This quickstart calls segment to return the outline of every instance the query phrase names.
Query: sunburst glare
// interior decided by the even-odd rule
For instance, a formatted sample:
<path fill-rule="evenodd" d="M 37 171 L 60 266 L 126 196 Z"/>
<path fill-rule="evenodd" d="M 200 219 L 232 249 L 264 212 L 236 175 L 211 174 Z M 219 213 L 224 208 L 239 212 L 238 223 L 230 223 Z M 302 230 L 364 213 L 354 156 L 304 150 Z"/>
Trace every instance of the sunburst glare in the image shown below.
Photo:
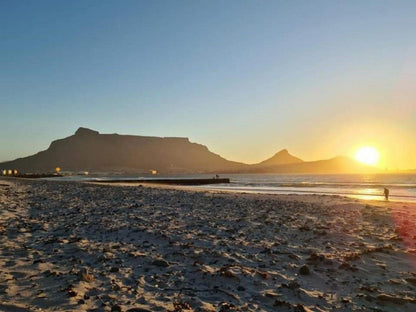
<path fill-rule="evenodd" d="M 358 149 L 355 154 L 355 159 L 365 164 L 374 166 L 378 164 L 380 157 L 380 155 L 377 149 L 373 147 L 369 146 L 365 146 Z"/>

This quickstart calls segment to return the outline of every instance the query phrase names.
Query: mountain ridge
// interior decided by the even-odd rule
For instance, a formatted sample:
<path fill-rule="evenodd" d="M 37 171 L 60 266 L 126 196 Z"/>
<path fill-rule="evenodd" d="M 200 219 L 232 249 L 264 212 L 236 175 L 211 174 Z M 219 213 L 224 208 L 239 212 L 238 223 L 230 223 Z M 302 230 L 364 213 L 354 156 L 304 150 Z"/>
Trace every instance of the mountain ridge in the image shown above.
<path fill-rule="evenodd" d="M 336 173 L 372 172 L 376 170 L 346 157 L 337 157 L 326 160 L 310 161 L 306 162 L 290 154 L 287 149 L 282 149 L 271 157 L 259 163 L 251 165 L 225 159 L 219 155 L 212 152 L 205 145 L 190 142 L 187 137 L 163 137 L 128 135 L 112 134 L 103 134 L 89 128 L 79 127 L 73 135 L 52 141 L 47 149 L 26 157 L 0 163 L 0 169 L 16 169 L 20 172 L 49 172 L 54 171 L 56 167 L 60 167 L 65 171 L 115 172 L 136 173 L 146 173 L 155 170 L 162 174 L 201 173 Z"/>
<path fill-rule="evenodd" d="M 299 163 L 286 164 L 263 168 L 256 170 L 256 173 L 271 173 L 294 174 L 338 174 L 361 173 L 374 173 L 379 171 L 377 168 L 362 164 L 348 157 L 344 156 L 337 156 L 332 158 L 328 159 L 312 161 L 306 161 Z"/>
<path fill-rule="evenodd" d="M 188 138 L 178 137 L 157 137 L 111 134 L 103 134 L 87 128 L 80 127 L 74 134 L 65 138 L 52 141 L 48 148 L 33 155 L 6 162 L 0 163 L 1 168 L 10 167 L 21 172 L 47 172 L 54 171 L 58 166 L 67 171 L 106 171 L 147 172 L 153 170 L 168 173 L 212 172 L 226 170 L 236 170 L 246 166 L 245 164 L 229 161 L 214 153 L 210 152 L 206 146 L 196 143 L 191 143 Z"/>

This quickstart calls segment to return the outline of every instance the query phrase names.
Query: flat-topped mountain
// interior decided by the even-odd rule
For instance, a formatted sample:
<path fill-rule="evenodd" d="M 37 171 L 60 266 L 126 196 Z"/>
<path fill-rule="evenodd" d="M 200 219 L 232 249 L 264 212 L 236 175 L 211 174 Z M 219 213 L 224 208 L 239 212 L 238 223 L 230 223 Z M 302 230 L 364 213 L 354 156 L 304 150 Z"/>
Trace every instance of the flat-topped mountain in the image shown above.
<path fill-rule="evenodd" d="M 356 161 L 346 157 L 337 157 L 332 159 L 306 162 L 292 155 L 285 149 L 280 151 L 270 158 L 257 164 L 251 165 L 227 160 L 220 156 L 208 150 L 206 146 L 190 142 L 188 138 L 172 137 L 157 137 L 110 134 L 103 134 L 87 128 L 79 128 L 74 135 L 54 141 L 50 144 L 49 148 L 34 155 L 6 162 L 0 163 L 0 169 L 16 169 L 21 173 L 53 172 L 57 166 L 66 171 L 74 171 L 140 173 L 147 173 L 153 169 L 162 174 L 195 173 L 351 173 L 374 172 L 375 168 L 361 164 Z"/>
<path fill-rule="evenodd" d="M 110 134 L 104 134 L 85 128 L 79 128 L 74 135 L 61 139 L 52 142 L 48 149 L 31 156 L 0 164 L 0 168 L 12 168 L 22 172 L 51 172 L 58 166 L 66 171 L 125 172 L 148 172 L 153 169 L 163 173 L 211 172 L 230 170 L 243 170 L 247 165 L 241 163 L 229 161 L 216 154 L 210 152 L 206 146 L 190 142 L 188 138 L 170 137 L 163 138 L 156 137 Z"/>

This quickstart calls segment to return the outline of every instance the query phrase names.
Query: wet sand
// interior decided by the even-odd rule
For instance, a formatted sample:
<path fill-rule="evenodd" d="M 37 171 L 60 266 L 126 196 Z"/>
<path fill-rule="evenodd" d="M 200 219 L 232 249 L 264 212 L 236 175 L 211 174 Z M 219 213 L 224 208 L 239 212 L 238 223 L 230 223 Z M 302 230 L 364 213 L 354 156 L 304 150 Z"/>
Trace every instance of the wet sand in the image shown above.
<path fill-rule="evenodd" d="M 367 202 L 336 196 L 308 195 L 261 195 L 195 191 L 187 188 L 81 184 L 74 182 L 56 182 L 4 179 L 0 183 L 0 311 L 278 311 L 416 311 L 416 203 Z"/>

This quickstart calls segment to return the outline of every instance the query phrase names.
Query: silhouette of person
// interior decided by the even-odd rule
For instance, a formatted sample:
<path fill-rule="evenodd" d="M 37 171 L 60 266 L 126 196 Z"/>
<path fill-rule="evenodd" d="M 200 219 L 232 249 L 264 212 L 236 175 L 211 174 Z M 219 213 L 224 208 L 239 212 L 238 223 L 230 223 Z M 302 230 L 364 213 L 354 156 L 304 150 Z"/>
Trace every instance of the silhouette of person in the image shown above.
<path fill-rule="evenodd" d="M 386 200 L 388 200 L 389 194 L 389 189 L 385 188 L 384 189 L 384 195 Z"/>

